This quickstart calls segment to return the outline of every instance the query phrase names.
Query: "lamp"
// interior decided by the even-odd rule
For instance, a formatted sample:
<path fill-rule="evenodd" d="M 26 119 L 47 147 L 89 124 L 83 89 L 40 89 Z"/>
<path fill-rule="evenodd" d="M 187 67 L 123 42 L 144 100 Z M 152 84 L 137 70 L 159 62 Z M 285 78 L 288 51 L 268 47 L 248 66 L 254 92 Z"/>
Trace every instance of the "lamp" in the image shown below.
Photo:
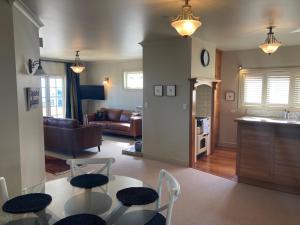
<path fill-rule="evenodd" d="M 74 64 L 70 67 L 73 71 L 75 73 L 79 74 L 84 71 L 85 67 L 81 62 L 79 55 L 79 52 L 81 51 L 77 50 L 76 53 L 75 60 Z"/>
<path fill-rule="evenodd" d="M 29 59 L 28 62 L 28 69 L 30 74 L 32 74 L 35 67 L 38 66 L 33 75 L 36 76 L 45 76 L 46 74 L 43 69 L 41 64 L 41 60 L 39 59 L 40 60 L 35 60 L 35 61 L 31 59 Z"/>
<path fill-rule="evenodd" d="M 200 21 L 199 17 L 194 16 L 192 12 L 192 8 L 191 5 L 188 4 L 189 0 L 185 0 L 185 5 L 182 6 L 182 10 L 181 14 L 176 17 L 176 18 L 172 20 L 171 24 L 181 36 L 187 37 L 192 35 L 202 24 Z"/>
<path fill-rule="evenodd" d="M 266 28 L 270 30 L 269 31 L 267 34 L 267 37 L 264 43 L 259 46 L 264 52 L 270 55 L 275 52 L 276 52 L 278 48 L 283 44 L 280 42 L 275 38 L 273 30 L 275 28 L 272 26 Z"/>
<path fill-rule="evenodd" d="M 109 83 L 109 77 L 105 77 L 103 81 L 103 84 L 106 85 Z"/>

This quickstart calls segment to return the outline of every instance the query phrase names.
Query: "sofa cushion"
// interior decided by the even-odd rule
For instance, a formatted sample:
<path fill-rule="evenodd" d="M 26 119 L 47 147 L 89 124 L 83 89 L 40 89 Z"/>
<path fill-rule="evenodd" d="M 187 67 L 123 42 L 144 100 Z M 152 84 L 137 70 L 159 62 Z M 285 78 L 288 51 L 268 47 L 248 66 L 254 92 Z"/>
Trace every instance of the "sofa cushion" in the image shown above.
<path fill-rule="evenodd" d="M 107 128 L 107 124 L 110 122 L 107 121 L 91 121 L 90 120 L 89 125 L 100 125 L 104 128 Z"/>
<path fill-rule="evenodd" d="M 48 118 L 48 122 L 47 125 L 50 126 L 65 128 L 77 128 L 79 127 L 79 123 L 78 120 L 74 119 L 70 119 L 54 118 Z"/>
<path fill-rule="evenodd" d="M 54 118 L 49 116 L 44 116 L 43 119 L 43 123 L 44 125 L 48 125 L 48 119 L 50 118 Z"/>
<path fill-rule="evenodd" d="M 130 123 L 114 122 L 109 123 L 107 125 L 107 129 L 115 130 L 120 131 L 129 132 L 130 130 Z"/>
<path fill-rule="evenodd" d="M 120 121 L 120 118 L 122 110 L 114 109 L 107 109 L 107 118 L 109 121 L 113 121 L 118 122 Z"/>
<path fill-rule="evenodd" d="M 124 111 L 126 110 L 122 111 L 120 118 L 120 122 L 125 122 L 129 123 L 132 115 L 132 112 L 130 111 Z"/>

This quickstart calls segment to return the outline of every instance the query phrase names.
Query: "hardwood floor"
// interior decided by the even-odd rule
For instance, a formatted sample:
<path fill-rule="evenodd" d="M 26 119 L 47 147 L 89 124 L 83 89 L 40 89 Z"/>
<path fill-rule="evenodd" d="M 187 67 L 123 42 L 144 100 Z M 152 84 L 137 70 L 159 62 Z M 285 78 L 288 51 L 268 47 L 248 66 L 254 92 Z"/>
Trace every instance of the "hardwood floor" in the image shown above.
<path fill-rule="evenodd" d="M 224 149 L 218 148 L 220 149 L 215 150 L 213 154 L 209 156 L 204 155 L 204 156 L 199 157 L 196 164 L 196 169 L 205 172 L 218 176 L 226 178 L 232 180 L 236 181 L 237 180 L 236 173 L 236 153 L 234 149 Z"/>

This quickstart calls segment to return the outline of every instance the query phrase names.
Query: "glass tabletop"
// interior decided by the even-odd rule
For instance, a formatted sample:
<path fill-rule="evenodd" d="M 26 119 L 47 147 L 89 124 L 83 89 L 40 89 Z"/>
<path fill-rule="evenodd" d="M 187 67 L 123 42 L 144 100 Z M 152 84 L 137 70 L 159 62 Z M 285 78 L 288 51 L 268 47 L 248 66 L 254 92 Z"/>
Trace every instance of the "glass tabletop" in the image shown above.
<path fill-rule="evenodd" d="M 45 211 L 48 224 L 50 225 L 61 219 L 74 214 L 87 213 L 97 215 L 106 220 L 108 224 L 119 224 L 120 220 L 124 214 L 131 212 L 142 212 L 138 215 L 143 215 L 147 212 L 154 212 L 155 207 L 154 203 L 144 206 L 137 206 L 129 207 L 122 206 L 116 197 L 116 193 L 120 190 L 130 187 L 148 187 L 150 186 L 139 180 L 133 178 L 114 175 L 109 177 L 109 182 L 102 186 L 91 189 L 85 189 L 74 187 L 71 185 L 67 177 L 49 181 L 43 184 L 37 185 L 27 189 L 23 194 L 32 193 L 46 193 L 52 196 L 52 201 Z M 1 207 L 0 214 L 0 225 L 19 225 L 23 224 L 29 225 L 33 224 L 37 225 L 37 215 L 31 213 L 18 215 L 15 215 L 3 212 Z M 155 213 L 150 213 L 152 217 Z M 141 222 L 141 224 L 145 224 L 147 222 Z M 149 217 L 148 213 L 145 214 Z M 149 218 L 146 219 L 148 222 Z"/>

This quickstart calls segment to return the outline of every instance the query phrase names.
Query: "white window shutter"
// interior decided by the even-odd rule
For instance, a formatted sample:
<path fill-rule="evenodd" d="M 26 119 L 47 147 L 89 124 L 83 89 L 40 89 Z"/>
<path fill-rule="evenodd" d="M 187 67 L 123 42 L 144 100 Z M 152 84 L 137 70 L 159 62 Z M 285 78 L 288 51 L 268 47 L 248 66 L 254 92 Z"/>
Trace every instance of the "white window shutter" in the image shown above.
<path fill-rule="evenodd" d="M 283 75 L 275 74 L 268 74 L 267 77 L 266 101 L 267 106 L 268 105 L 288 105 L 289 103 L 290 83 L 291 78 L 289 74 L 281 74 Z"/>
<path fill-rule="evenodd" d="M 294 95 L 294 103 L 298 108 L 300 105 L 300 76 L 296 76 L 295 78 Z"/>
<path fill-rule="evenodd" d="M 263 76 L 260 75 L 254 76 L 253 75 L 249 76 L 245 75 L 244 80 L 243 95 L 244 97 L 243 101 L 244 105 L 258 105 L 262 104 L 262 100 L 263 82 Z"/>

